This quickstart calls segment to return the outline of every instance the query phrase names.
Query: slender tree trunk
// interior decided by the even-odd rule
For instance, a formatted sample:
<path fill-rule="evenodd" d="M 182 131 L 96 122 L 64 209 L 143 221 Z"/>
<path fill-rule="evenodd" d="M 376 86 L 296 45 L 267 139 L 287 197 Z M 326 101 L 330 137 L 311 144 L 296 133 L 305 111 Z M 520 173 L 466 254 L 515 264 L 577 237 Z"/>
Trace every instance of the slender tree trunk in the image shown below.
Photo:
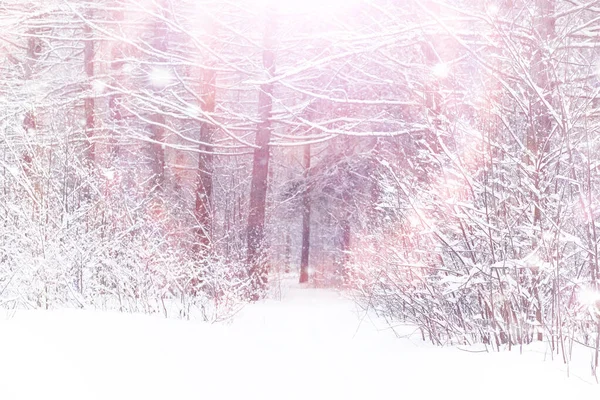
<path fill-rule="evenodd" d="M 152 139 L 151 150 L 153 181 L 153 189 L 160 190 L 164 189 L 166 164 L 165 159 L 165 129 L 164 127 L 166 122 L 165 115 L 159 112 L 157 112 L 150 117 L 151 122 L 150 129 Z M 152 47 L 157 54 L 153 57 L 154 61 L 158 63 L 160 69 L 165 68 L 161 64 L 167 61 L 164 56 L 167 50 L 167 38 L 168 30 L 164 21 L 157 19 L 154 24 L 153 29 L 154 37 L 152 41 Z M 157 13 L 164 13 L 167 9 L 164 1 L 160 1 Z M 154 95 L 159 95 L 159 91 L 163 89 L 162 87 L 153 87 Z M 167 70 L 158 74 L 168 74 Z"/>
<path fill-rule="evenodd" d="M 341 269 L 342 277 L 344 284 L 349 284 L 348 263 L 350 258 L 349 255 L 351 244 L 351 228 L 350 219 L 351 215 L 350 204 L 350 193 L 348 189 L 344 189 L 344 192 L 342 196 L 343 204 L 343 218 L 341 222 L 341 254 L 342 252 Z"/>
<path fill-rule="evenodd" d="M 202 143 L 199 147 L 200 152 L 198 157 L 197 184 L 195 204 L 195 215 L 198 225 L 196 232 L 198 249 L 201 253 L 211 244 L 212 222 L 212 195 L 213 183 L 212 178 L 213 166 L 212 143 L 213 139 L 214 127 L 208 123 L 202 123 L 200 130 L 200 140 Z M 201 108 L 206 113 L 214 113 L 215 109 L 216 85 L 216 72 L 212 70 L 204 70 L 203 75 L 202 103 Z"/>
<path fill-rule="evenodd" d="M 266 201 L 270 155 L 269 142 L 271 137 L 272 123 L 271 124 L 273 83 L 269 82 L 260 86 L 258 111 L 260 120 L 257 128 L 256 141 L 258 148 L 254 150 L 247 235 L 247 261 L 249 268 L 249 273 L 253 288 L 258 293 L 266 288 L 268 269 L 265 258 L 264 243 L 264 233 Z M 264 69 L 268 72 L 268 76 L 273 77 L 275 70 L 275 57 L 274 48 L 275 20 L 272 10 L 268 10 L 264 38 L 263 61 Z M 252 297 L 257 298 L 257 294 Z"/>
<path fill-rule="evenodd" d="M 112 93 L 109 97 L 108 102 L 110 122 L 111 127 L 110 131 L 111 141 L 109 152 L 110 152 L 110 159 L 109 164 L 113 164 L 117 159 L 119 151 L 119 144 L 120 126 L 122 121 L 121 104 L 121 95 L 117 92 L 123 78 L 124 54 L 124 48 L 125 44 L 120 42 L 112 43 L 111 50 L 110 70 L 111 78 Z M 124 13 L 121 9 L 114 11 L 112 17 L 117 24 L 121 24 L 124 19 Z"/>
<path fill-rule="evenodd" d="M 307 283 L 309 279 L 308 273 L 310 248 L 310 233 L 311 211 L 311 199 L 309 178 L 310 174 L 311 160 L 311 149 L 310 144 L 306 144 L 304 148 L 304 159 L 305 169 L 304 173 L 305 181 L 305 187 L 303 195 L 303 210 L 302 233 L 302 244 L 301 257 L 300 274 L 299 283 Z"/>
<path fill-rule="evenodd" d="M 286 233 L 285 238 L 285 273 L 290 273 L 291 257 L 291 246 L 292 248 L 291 239 L 291 235 L 289 231 L 289 229 Z"/>

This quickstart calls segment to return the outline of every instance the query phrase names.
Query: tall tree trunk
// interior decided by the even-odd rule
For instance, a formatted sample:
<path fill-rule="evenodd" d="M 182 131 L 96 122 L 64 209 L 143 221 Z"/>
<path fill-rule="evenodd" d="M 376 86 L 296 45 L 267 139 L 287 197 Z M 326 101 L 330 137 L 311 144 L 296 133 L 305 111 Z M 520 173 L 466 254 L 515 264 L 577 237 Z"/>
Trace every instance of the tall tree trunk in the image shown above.
<path fill-rule="evenodd" d="M 165 152 L 164 148 L 166 140 L 164 127 L 166 122 L 165 115 L 160 112 L 157 112 L 150 117 L 151 123 L 150 128 L 152 143 L 150 148 L 152 161 L 153 185 L 152 190 L 160 190 L 164 189 L 166 164 L 165 159 Z M 167 50 L 167 38 L 168 30 L 165 22 L 157 18 L 153 26 L 153 36 L 152 44 L 155 54 L 152 61 L 157 62 L 160 68 L 165 68 L 161 65 L 167 61 L 164 56 Z M 159 7 L 157 11 L 158 14 L 165 14 L 167 9 L 164 0 L 157 3 Z M 153 91 L 154 95 L 158 96 L 163 87 L 153 87 Z M 158 74 L 168 74 L 167 71 L 159 71 Z M 156 85 L 160 82 L 152 82 Z"/>
<path fill-rule="evenodd" d="M 258 110 L 260 121 L 257 128 L 256 143 L 258 147 L 254 150 L 247 235 L 247 261 L 249 268 L 249 275 L 252 282 L 252 287 L 255 292 L 252 297 L 257 299 L 258 293 L 266 289 L 268 269 L 265 258 L 264 235 L 266 200 L 270 154 L 269 144 L 272 126 L 271 117 L 273 104 L 272 97 L 274 85 L 271 81 L 260 85 Z M 273 11 L 269 9 L 266 16 L 266 23 L 264 35 L 263 66 L 270 78 L 275 74 L 275 54 L 274 49 L 275 17 Z"/>
<path fill-rule="evenodd" d="M 123 73 L 125 48 L 125 44 L 121 42 L 114 42 L 111 47 L 110 74 L 112 88 L 108 101 L 110 124 L 111 128 L 109 133 L 111 138 L 109 153 L 110 158 L 109 165 L 112 165 L 117 159 L 119 151 L 119 139 L 121 123 L 123 119 L 121 109 L 121 96 L 118 92 L 123 77 Z M 112 17 L 116 24 L 121 24 L 124 19 L 124 13 L 122 9 L 118 9 L 113 12 Z"/>
<path fill-rule="evenodd" d="M 164 115 L 160 113 L 156 113 L 149 118 L 152 123 L 150 127 L 151 137 L 153 142 L 150 147 L 152 162 L 153 184 L 152 190 L 162 190 L 164 186 L 165 176 L 165 153 L 164 149 L 165 131 L 164 126 L 166 121 Z"/>
<path fill-rule="evenodd" d="M 211 242 L 212 212 L 212 193 L 213 183 L 212 179 L 213 165 L 212 145 L 214 130 L 214 126 L 204 121 L 200 128 L 200 141 L 203 143 L 199 145 L 200 152 L 198 157 L 197 184 L 195 204 L 195 215 L 198 225 L 196 232 L 198 249 L 199 253 L 208 248 Z M 215 110 L 216 84 L 216 72 L 213 70 L 204 70 L 202 78 L 203 81 L 201 109 L 206 113 L 212 114 Z"/>
<path fill-rule="evenodd" d="M 305 186 L 303 194 L 303 210 L 302 233 L 302 244 L 301 257 L 300 274 L 299 283 L 307 283 L 309 278 L 308 274 L 310 247 L 310 232 L 311 210 L 311 200 L 309 179 L 311 164 L 311 149 L 310 144 L 306 144 L 304 148 L 304 159 L 305 169 L 304 174 L 305 182 Z"/>

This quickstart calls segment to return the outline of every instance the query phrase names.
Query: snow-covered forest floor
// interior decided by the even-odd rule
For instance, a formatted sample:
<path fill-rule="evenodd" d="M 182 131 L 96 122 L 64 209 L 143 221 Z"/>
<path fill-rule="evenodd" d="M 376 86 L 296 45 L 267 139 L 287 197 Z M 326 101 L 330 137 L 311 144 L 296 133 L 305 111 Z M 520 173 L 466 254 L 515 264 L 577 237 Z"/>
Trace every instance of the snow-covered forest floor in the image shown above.
<path fill-rule="evenodd" d="M 469 399 L 498 398 L 591 399 L 600 396 L 600 387 L 589 373 L 589 356 L 583 349 L 569 369 L 558 359 L 553 361 L 543 345 L 499 353 L 472 352 L 476 349 L 432 347 L 422 342 L 419 335 L 409 327 L 398 327 L 395 331 L 407 336 L 399 338 L 377 317 L 360 311 L 341 293 L 331 290 L 302 288 L 287 283 L 279 297 L 248 306 L 226 323 L 214 324 L 168 319 L 152 316 L 76 310 L 58 311 L 20 311 L 2 318 L 0 324 L 0 399 L 61 399 L 128 399 L 325 399 L 412 398 L 425 399 L 454 398 Z"/>

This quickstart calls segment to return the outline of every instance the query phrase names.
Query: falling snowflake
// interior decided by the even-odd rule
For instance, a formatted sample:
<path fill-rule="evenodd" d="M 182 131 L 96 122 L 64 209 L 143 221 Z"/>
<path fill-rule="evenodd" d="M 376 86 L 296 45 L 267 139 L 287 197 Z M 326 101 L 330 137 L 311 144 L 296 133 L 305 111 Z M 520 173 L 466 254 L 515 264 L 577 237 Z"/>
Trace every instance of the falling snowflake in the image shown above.
<path fill-rule="evenodd" d="M 153 68 L 150 72 L 148 77 L 151 85 L 156 88 L 163 88 L 168 86 L 172 84 L 174 80 L 172 73 L 168 69 L 160 68 Z"/>
<path fill-rule="evenodd" d="M 600 301 L 600 292 L 591 288 L 584 288 L 579 291 L 578 296 L 579 301 L 581 304 L 590 306 L 598 304 Z"/>
<path fill-rule="evenodd" d="M 498 6 L 494 4 L 490 4 L 487 8 L 488 15 L 492 16 L 496 16 L 498 15 L 500 10 Z"/>
<path fill-rule="evenodd" d="M 135 66 L 131 63 L 125 63 L 122 68 L 123 72 L 127 74 L 132 74 L 135 68 Z"/>
<path fill-rule="evenodd" d="M 20 174 L 20 170 L 17 166 L 11 165 L 7 167 L 7 169 L 10 174 L 16 177 L 17 176 Z"/>
<path fill-rule="evenodd" d="M 93 90 L 94 94 L 98 95 L 103 93 L 105 91 L 106 87 L 106 83 L 100 80 L 94 80 L 91 85 Z"/>
<path fill-rule="evenodd" d="M 115 176 L 115 171 L 112 169 L 103 169 L 103 171 L 102 171 L 105 178 L 110 181 L 114 180 Z"/>
<path fill-rule="evenodd" d="M 441 79 L 447 78 L 449 74 L 449 68 L 447 64 L 445 63 L 437 63 L 432 69 L 432 71 L 433 75 Z"/>

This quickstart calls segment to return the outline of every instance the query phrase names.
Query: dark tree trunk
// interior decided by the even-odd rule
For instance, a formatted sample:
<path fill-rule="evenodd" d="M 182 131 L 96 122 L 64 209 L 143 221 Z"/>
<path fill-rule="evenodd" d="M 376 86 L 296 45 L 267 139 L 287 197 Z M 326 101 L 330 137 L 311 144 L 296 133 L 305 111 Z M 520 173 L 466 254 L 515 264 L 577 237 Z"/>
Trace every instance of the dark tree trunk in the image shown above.
<path fill-rule="evenodd" d="M 121 102 L 121 95 L 117 92 L 123 77 L 124 55 L 124 48 L 125 44 L 120 42 L 114 42 L 111 48 L 111 64 L 110 62 L 111 85 L 113 86 L 112 93 L 109 97 L 108 102 L 110 122 L 111 128 L 109 133 L 111 138 L 110 150 L 110 158 L 109 165 L 115 162 L 119 152 L 119 142 L 120 128 L 122 117 L 120 102 Z M 124 19 L 124 14 L 122 10 L 115 10 L 112 17 L 116 24 L 120 24 Z"/>
<path fill-rule="evenodd" d="M 153 142 L 151 145 L 152 171 L 153 175 L 153 190 L 162 190 L 164 185 L 165 175 L 165 150 L 164 152 L 165 131 L 164 126 L 166 121 L 164 115 L 160 113 L 156 113 L 150 117 L 152 123 L 150 127 L 151 137 Z"/>
<path fill-rule="evenodd" d="M 151 123 L 150 129 L 152 141 L 151 150 L 153 181 L 153 189 L 160 190 L 164 189 L 165 177 L 165 152 L 164 148 L 166 139 L 165 134 L 165 126 L 166 120 L 164 114 L 158 112 L 150 117 Z M 153 31 L 154 37 L 152 41 L 152 46 L 155 52 L 154 61 L 160 65 L 167 61 L 164 56 L 167 50 L 167 38 L 168 30 L 164 21 L 157 19 L 154 24 Z M 165 13 L 167 9 L 164 1 L 160 1 L 158 13 Z M 158 92 L 163 88 L 153 88 L 154 94 L 159 96 Z"/>
<path fill-rule="evenodd" d="M 200 128 L 200 140 L 202 143 L 199 147 L 200 152 L 198 157 L 197 184 L 195 204 L 195 215 L 198 225 L 196 232 L 198 249 L 197 253 L 201 253 L 207 249 L 211 243 L 212 211 L 212 191 L 213 183 L 212 178 L 213 166 L 212 143 L 213 139 L 214 127 L 208 123 L 203 122 Z M 216 82 L 216 73 L 212 70 L 203 70 L 202 101 L 201 107 L 204 112 L 211 114 L 215 112 Z"/>
<path fill-rule="evenodd" d="M 342 171 L 340 184 L 342 185 L 341 194 L 340 225 L 341 231 L 340 246 L 341 258 L 339 262 L 339 267 L 344 285 L 349 283 L 348 264 L 350 259 L 351 241 L 351 226 L 352 206 L 351 202 L 354 185 L 353 180 L 352 167 L 349 162 L 354 153 L 354 147 L 356 143 L 352 137 L 346 137 L 342 144 L 342 153 L 345 160 L 342 166 Z"/>
<path fill-rule="evenodd" d="M 252 282 L 252 287 L 255 292 L 253 298 L 258 298 L 258 293 L 266 289 L 268 269 L 265 258 L 264 243 L 264 233 L 266 201 L 270 155 L 269 143 L 271 136 L 271 125 L 273 83 L 269 82 L 261 85 L 259 95 L 259 104 L 258 108 L 260 121 L 257 128 L 256 143 L 258 147 L 254 150 L 247 234 L 247 261 L 249 268 L 249 275 Z M 268 11 L 264 36 L 263 65 L 269 76 L 273 77 L 275 70 L 275 55 L 273 45 L 275 30 L 275 21 L 273 13 Z"/>
<path fill-rule="evenodd" d="M 311 200 L 309 179 L 311 163 L 311 151 L 310 144 L 306 144 L 304 150 L 304 159 L 305 169 L 304 173 L 305 181 L 305 186 L 303 194 L 303 211 L 302 234 L 302 244 L 301 257 L 300 274 L 299 283 L 307 283 L 309 279 L 308 271 L 309 265 L 310 243 L 310 232 L 311 210 Z"/>

